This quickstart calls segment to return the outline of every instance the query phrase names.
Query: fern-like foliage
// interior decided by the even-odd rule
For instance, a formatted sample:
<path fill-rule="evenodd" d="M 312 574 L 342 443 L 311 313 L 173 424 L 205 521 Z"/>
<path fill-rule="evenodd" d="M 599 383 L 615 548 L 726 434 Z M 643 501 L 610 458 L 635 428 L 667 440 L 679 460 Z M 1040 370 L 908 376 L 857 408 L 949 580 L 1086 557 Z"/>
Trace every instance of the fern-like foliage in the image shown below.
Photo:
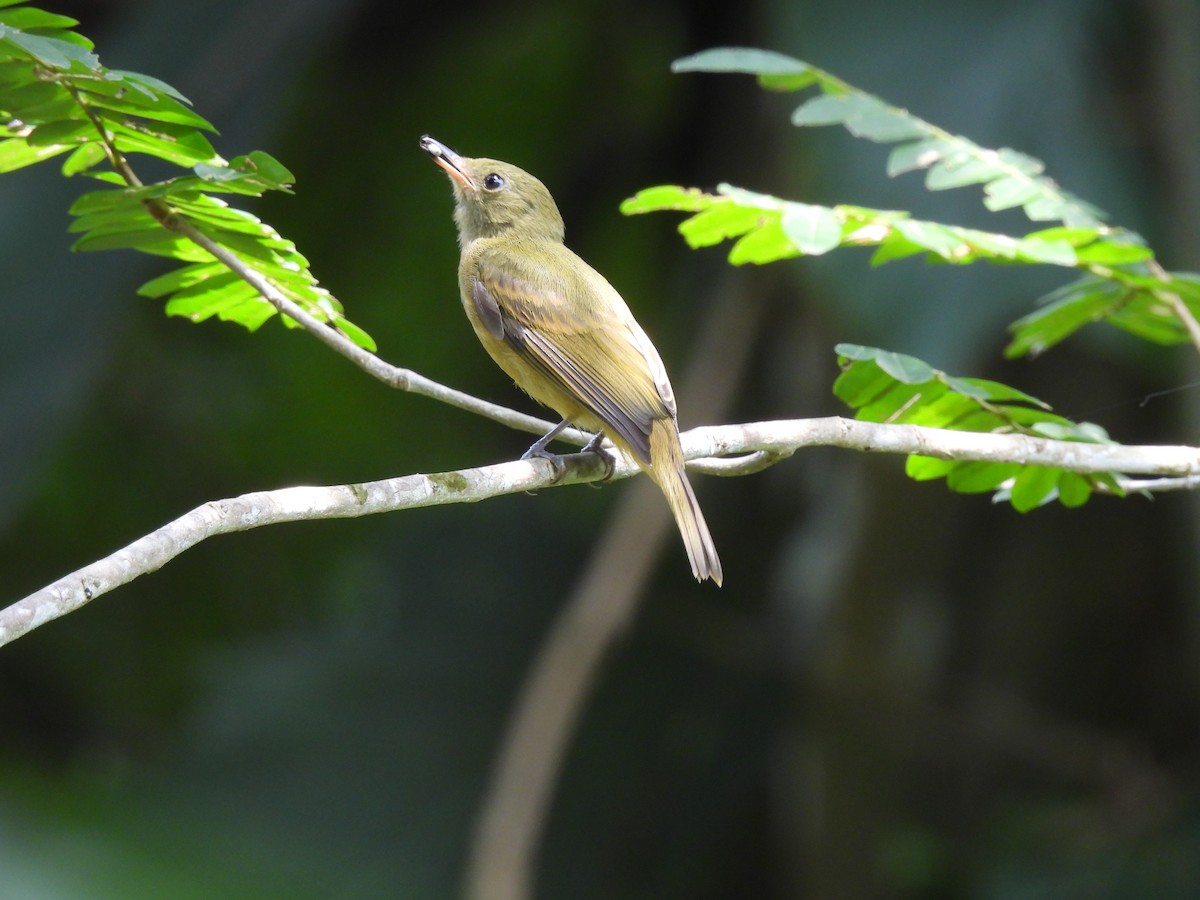
<path fill-rule="evenodd" d="M 1102 321 L 1163 345 L 1195 340 L 1200 332 L 1200 275 L 1165 272 L 1139 234 L 1105 224 L 1103 212 L 1065 190 L 1045 174 L 1042 162 L 1017 150 L 983 148 L 963 136 L 954 135 L 802 61 L 764 50 L 720 47 L 675 61 L 674 72 L 750 73 L 768 90 L 790 92 L 817 89 L 794 110 L 791 120 L 796 126 L 842 125 L 854 136 L 893 146 L 886 168 L 890 177 L 923 169 L 928 190 L 942 190 L 980 184 L 986 209 L 996 211 L 1018 207 L 1040 228 L 1016 236 L 915 219 L 906 213 L 850 205 L 822 206 L 786 200 L 724 184 L 712 192 L 670 185 L 645 189 L 621 205 L 626 214 L 671 210 L 688 214 L 678 228 L 691 247 L 708 247 L 730 240 L 729 262 L 761 264 L 848 247 L 873 246 L 872 265 L 921 254 L 933 262 L 963 264 L 978 262 L 1051 265 L 1077 270 L 1080 277 L 1042 300 L 1039 308 L 1012 324 L 1007 356 L 1036 355 L 1092 322 Z M 1013 432 L 1074 441 L 1110 442 L 1099 426 L 1072 423 L 1022 391 L 991 381 L 950 376 L 910 356 L 847 344 L 837 347 L 843 370 L 834 392 L 857 411 L 858 418 L 982 432 Z M 952 489 L 966 492 L 993 491 L 1024 511 L 1055 499 L 1070 507 L 1082 504 L 1095 491 L 1122 492 L 1114 474 L 1081 475 L 1039 466 L 948 461 L 915 456 L 908 460 L 907 472 L 916 479 L 944 478 Z"/>
<path fill-rule="evenodd" d="M 988 379 L 951 376 L 912 356 L 848 343 L 836 347 L 842 372 L 834 386 L 834 393 L 856 412 L 856 418 L 868 421 L 919 425 L 972 432 L 1011 433 L 1089 443 L 1113 443 L 1101 427 L 1091 423 L 1075 423 L 1050 411 L 1046 403 L 1016 389 Z M 1118 495 L 1123 492 L 1112 474 L 1083 475 L 1061 469 L 1013 462 L 958 461 L 911 455 L 906 462 L 907 475 L 917 480 L 945 479 L 949 488 L 960 493 L 996 492 L 997 500 L 1007 500 L 1022 513 L 1056 499 L 1067 507 L 1083 505 L 1096 489 Z"/>
<path fill-rule="evenodd" d="M 762 263 L 849 246 L 875 246 L 873 265 L 921 253 L 934 261 L 956 263 L 979 261 L 1037 263 L 1077 268 L 1085 276 L 1041 300 L 1037 309 L 1009 326 L 1013 336 L 1005 355 L 1012 357 L 1042 353 L 1087 324 L 1102 321 L 1159 344 L 1180 344 L 1192 338 L 1180 315 L 1181 305 L 1194 317 L 1200 316 L 1200 275 L 1164 272 L 1141 237 L 1134 232 L 1104 224 L 1102 212 L 1062 188 L 1045 174 L 1043 162 L 1011 148 L 989 149 L 951 133 L 863 91 L 810 64 L 775 52 L 744 48 L 714 48 L 673 63 L 673 71 L 753 74 L 765 89 L 789 92 L 818 89 L 794 110 L 791 121 L 798 126 L 842 125 L 854 136 L 894 145 L 886 162 L 889 176 L 924 169 L 926 188 L 935 191 L 981 184 L 984 205 L 993 212 L 1019 206 L 1031 221 L 1059 223 L 1017 237 L 913 219 L 906 214 L 846 205 L 826 207 L 798 203 L 721 184 L 715 194 L 669 186 L 645 189 L 621 207 L 627 214 L 670 209 L 693 213 L 679 228 L 692 246 L 706 246 L 732 238 L 731 263 Z"/>
<path fill-rule="evenodd" d="M 887 169 L 889 176 L 925 169 L 927 189 L 938 190 L 977 184 L 983 185 L 985 206 L 994 211 L 1020 206 L 1032 221 L 1061 221 L 1064 225 L 1091 228 L 1101 227 L 1104 213 L 1061 188 L 1045 174 L 1043 162 L 1009 147 L 996 150 L 981 147 L 964 137 L 946 131 L 853 86 L 808 63 L 773 52 L 746 48 L 715 48 L 676 61 L 671 68 L 676 72 L 718 72 L 754 74 L 765 88 L 780 91 L 799 91 L 815 85 L 821 93 L 808 99 L 792 113 L 792 123 L 798 126 L 843 125 L 852 135 L 879 143 L 897 144 L 888 157 Z"/>
<path fill-rule="evenodd" d="M 141 287 L 142 295 L 166 300 L 166 312 L 200 321 L 214 316 L 255 330 L 278 312 L 256 289 L 183 234 L 182 223 L 228 251 L 316 319 L 330 323 L 361 346 L 374 350 L 372 338 L 344 317 L 342 304 L 320 285 L 294 244 L 258 218 L 228 204 L 223 195 L 259 196 L 273 190 L 289 192 L 295 177 L 279 162 L 260 150 L 227 161 L 219 156 L 206 135 L 215 130 L 176 89 L 150 76 L 107 68 L 101 64 L 91 41 L 74 31 L 77 21 L 11 0 L 0 0 L 0 172 L 8 172 L 63 155 L 62 174 L 89 176 L 106 186 L 82 195 L 73 206 L 71 230 L 81 235 L 73 247 L 79 250 L 131 249 L 174 259 L 184 266 Z M 146 185 L 138 177 L 132 164 L 138 155 L 150 156 L 188 170 L 187 174 Z"/>
<path fill-rule="evenodd" d="M 876 246 L 872 261 L 876 265 L 922 253 L 934 261 L 963 264 L 979 261 L 1041 263 L 1076 268 L 1117 265 L 1152 259 L 1152 252 L 1144 246 L 1110 239 L 1105 229 L 1057 226 L 1018 237 L 915 219 L 906 213 L 846 205 L 827 207 L 790 201 L 721 184 L 715 194 L 673 186 L 647 188 L 623 203 L 620 210 L 627 214 L 666 210 L 693 213 L 678 229 L 692 247 L 712 246 L 730 238 L 735 241 L 728 258 L 732 264 L 767 263 L 801 255 L 819 255 L 840 247 Z"/>

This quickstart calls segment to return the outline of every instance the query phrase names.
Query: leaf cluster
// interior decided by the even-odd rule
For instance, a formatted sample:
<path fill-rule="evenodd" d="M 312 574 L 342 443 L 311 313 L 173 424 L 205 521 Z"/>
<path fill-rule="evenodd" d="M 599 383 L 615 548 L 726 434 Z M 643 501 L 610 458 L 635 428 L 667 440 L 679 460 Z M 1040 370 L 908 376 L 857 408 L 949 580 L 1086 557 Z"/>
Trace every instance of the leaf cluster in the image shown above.
<path fill-rule="evenodd" d="M 1058 440 L 1113 444 L 1103 428 L 1093 423 L 1076 423 L 1052 412 L 1046 403 L 1018 389 L 987 379 L 951 376 L 914 357 L 890 351 L 842 343 L 836 347 L 842 372 L 834 386 L 834 394 L 855 410 L 857 419 L 877 422 L 907 424 L 973 432 L 1021 434 Z M 1067 508 L 1085 504 L 1094 490 L 1117 494 L 1123 493 L 1112 474 L 1080 474 L 1058 468 L 1010 462 L 951 460 L 911 454 L 906 463 L 906 473 L 917 481 L 944 478 L 951 489 L 963 493 L 996 492 L 996 500 L 1009 500 L 1018 511 L 1026 511 L 1057 499 Z"/>
<path fill-rule="evenodd" d="M 62 174 L 87 176 L 105 185 L 80 197 L 71 208 L 77 250 L 131 249 L 176 260 L 183 266 L 142 286 L 140 294 L 165 300 L 167 313 L 201 321 L 214 316 L 255 330 L 279 311 L 258 289 L 191 239 L 197 233 L 225 250 L 282 295 L 320 321 L 330 323 L 361 346 L 374 349 L 370 337 L 344 317 L 342 304 L 320 285 L 294 244 L 256 217 L 227 203 L 226 196 L 258 197 L 268 191 L 289 191 L 295 177 L 271 155 L 258 150 L 227 161 L 218 155 L 207 136 L 216 131 L 175 88 L 149 76 L 103 67 L 90 40 L 73 30 L 78 21 L 9 0 L 0 0 L 0 172 L 7 172 L 63 155 Z M 136 156 L 149 156 L 189 171 L 185 174 L 144 185 L 132 167 Z"/>
<path fill-rule="evenodd" d="M 719 47 L 676 61 L 674 72 L 750 73 L 768 90 L 792 92 L 816 88 L 791 114 L 794 126 L 842 125 L 853 136 L 893 146 L 886 161 L 889 176 L 924 170 L 927 190 L 981 185 L 984 206 L 993 212 L 1018 207 L 1040 228 L 1016 236 L 915 219 L 907 213 L 847 205 L 825 206 L 801 203 L 722 184 L 714 192 L 669 185 L 647 188 L 624 202 L 622 212 L 632 214 L 671 209 L 689 214 L 678 229 L 694 249 L 732 241 L 728 256 L 731 264 L 761 264 L 848 247 L 873 246 L 873 266 L 920 254 L 935 263 L 1041 264 L 1076 270 L 1079 277 L 1041 300 L 1038 308 L 1011 324 L 1006 357 L 1040 354 L 1092 322 L 1104 322 L 1163 345 L 1200 341 L 1200 275 L 1165 272 L 1144 240 L 1134 232 L 1105 224 L 1103 212 L 1068 192 L 1046 175 L 1042 161 L 1010 148 L 990 149 L 948 132 L 800 60 L 758 49 Z M 914 358 L 876 349 L 843 344 L 837 349 L 844 369 L 834 391 L 863 418 L 983 432 L 1010 431 L 1076 441 L 1109 441 L 1097 426 L 1073 424 L 1025 393 L 995 382 L 949 376 Z M 908 474 L 917 479 L 944 478 L 952 489 L 967 492 L 995 490 L 1018 509 L 1026 510 L 1056 498 L 1068 507 L 1083 504 L 1094 490 L 1121 492 L 1113 475 L 1084 476 L 1045 467 L 946 461 L 914 456 L 908 462 Z"/>

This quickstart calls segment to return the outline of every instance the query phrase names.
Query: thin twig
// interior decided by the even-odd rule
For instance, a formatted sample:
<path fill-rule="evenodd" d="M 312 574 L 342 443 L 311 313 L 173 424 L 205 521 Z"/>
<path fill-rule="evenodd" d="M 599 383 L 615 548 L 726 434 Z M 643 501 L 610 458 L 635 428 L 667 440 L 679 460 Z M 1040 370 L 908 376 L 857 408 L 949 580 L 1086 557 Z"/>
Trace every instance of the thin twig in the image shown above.
<path fill-rule="evenodd" d="M 142 200 L 142 206 L 163 228 L 190 241 L 203 249 L 252 287 L 281 314 L 294 321 L 310 334 L 378 380 L 391 387 L 433 399 L 525 432 L 541 434 L 549 430 L 555 423 L 498 405 L 434 381 L 411 370 L 391 365 L 355 343 L 334 327 L 316 318 L 291 299 L 270 280 L 244 261 L 235 253 L 203 233 L 160 198 Z M 71 84 L 63 85 L 87 116 L 98 133 L 107 157 L 113 168 L 130 187 L 144 186 L 126 157 L 117 147 L 112 135 L 94 110 Z M 560 434 L 561 439 L 579 446 L 586 444 L 593 435 L 569 427 Z"/>
<path fill-rule="evenodd" d="M 1157 493 L 1187 490 L 1194 490 L 1200 487 L 1200 475 L 1169 478 L 1139 479 L 1117 479 L 1121 489 L 1127 493 Z"/>
<path fill-rule="evenodd" d="M 236 254 L 207 236 L 181 217 L 172 214 L 160 220 L 165 227 L 201 247 L 253 287 L 282 314 L 294 320 L 312 335 L 377 379 L 394 388 L 434 399 L 462 410 L 474 413 L 525 432 L 540 434 L 549 430 L 555 423 L 512 410 L 443 385 L 408 369 L 393 366 L 356 344 L 335 328 L 317 319 L 285 295 L 268 279 L 240 259 Z M 574 429 L 565 429 L 560 436 L 565 440 L 580 446 L 591 440 L 591 435 Z M 147 207 L 161 202 L 150 200 Z"/>
<path fill-rule="evenodd" d="M 1184 302 L 1177 292 L 1164 290 L 1156 293 L 1168 302 L 1176 316 L 1184 326 L 1195 349 L 1200 353 L 1200 324 L 1190 309 Z M 1170 276 L 1156 259 L 1151 259 L 1148 266 L 1152 274 L 1161 281 L 1166 282 L 1170 281 Z"/>

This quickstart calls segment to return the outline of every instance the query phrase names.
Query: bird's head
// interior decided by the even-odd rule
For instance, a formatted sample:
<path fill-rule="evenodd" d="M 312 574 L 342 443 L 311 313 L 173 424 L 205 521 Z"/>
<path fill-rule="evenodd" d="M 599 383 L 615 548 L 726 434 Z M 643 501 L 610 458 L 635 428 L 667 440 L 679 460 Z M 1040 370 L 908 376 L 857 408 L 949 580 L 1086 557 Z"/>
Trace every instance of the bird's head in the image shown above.
<path fill-rule="evenodd" d="M 477 238 L 505 236 L 534 240 L 562 241 L 564 234 L 563 220 L 551 195 L 541 181 L 518 167 L 492 159 L 463 157 L 427 134 L 420 139 L 420 147 L 450 176 L 456 199 L 455 216 L 461 243 L 465 246 Z"/>

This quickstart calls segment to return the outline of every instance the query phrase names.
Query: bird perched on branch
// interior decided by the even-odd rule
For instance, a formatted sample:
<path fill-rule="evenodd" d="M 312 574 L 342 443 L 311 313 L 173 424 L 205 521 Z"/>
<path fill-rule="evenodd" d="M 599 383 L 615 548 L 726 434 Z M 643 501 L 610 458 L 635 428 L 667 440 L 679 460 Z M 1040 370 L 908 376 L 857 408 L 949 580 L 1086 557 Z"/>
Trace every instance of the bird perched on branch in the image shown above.
<path fill-rule="evenodd" d="M 674 394 L 659 354 L 622 299 L 606 279 L 564 245 L 564 222 L 550 193 L 539 180 L 516 166 L 486 158 L 464 158 L 431 136 L 423 136 L 419 145 L 450 176 L 456 201 L 455 216 L 461 249 L 459 280 L 463 306 L 479 340 L 497 364 L 532 398 L 556 411 L 564 420 L 532 446 L 522 458 L 545 457 L 561 465 L 561 459 L 545 448 L 569 423 L 597 434 L 585 450 L 599 451 L 604 435 L 635 460 L 662 490 L 678 525 L 695 577 L 722 583 L 722 568 L 713 541 L 685 472 Z"/>

